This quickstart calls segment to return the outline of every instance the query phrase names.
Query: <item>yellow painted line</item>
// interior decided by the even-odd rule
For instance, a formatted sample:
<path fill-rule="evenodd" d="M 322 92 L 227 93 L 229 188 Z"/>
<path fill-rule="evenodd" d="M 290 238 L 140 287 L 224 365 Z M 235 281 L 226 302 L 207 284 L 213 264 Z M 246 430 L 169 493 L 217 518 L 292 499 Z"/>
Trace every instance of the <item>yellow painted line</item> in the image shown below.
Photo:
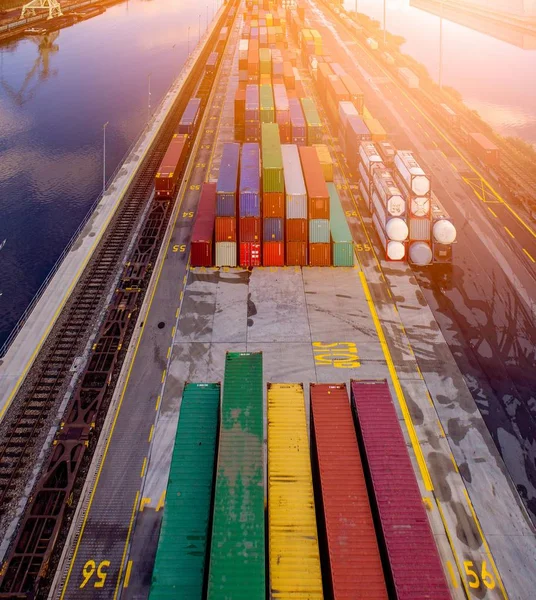
<path fill-rule="evenodd" d="M 458 465 L 457 464 L 453 454 L 452 455 L 452 451 L 450 454 L 451 461 L 454 467 L 456 473 L 459 473 Z"/>
<path fill-rule="evenodd" d="M 167 371 L 168 370 L 164 369 L 162 374 L 161 383 L 164 383 L 166 376 Z"/>
<path fill-rule="evenodd" d="M 536 261 L 531 255 L 524 247 L 523 250 L 523 251 L 534 264 Z"/>
<path fill-rule="evenodd" d="M 508 227 L 504 226 L 504 228 L 508 234 L 509 234 L 511 238 L 514 238 L 515 237 L 511 231 L 510 231 Z"/>
<path fill-rule="evenodd" d="M 488 209 L 492 214 L 495 218 L 497 218 L 497 214 L 491 209 L 492 208 L 488 206 L 487 209 L 488 207 Z"/>
<path fill-rule="evenodd" d="M 133 561 L 131 560 L 130 559 L 127 563 L 123 587 L 128 588 L 131 573 Z"/>
<path fill-rule="evenodd" d="M 172 338 L 174 338 L 176 332 L 176 328 L 177 327 L 173 326 L 172 331 Z M 178 318 L 178 315 L 175 317 Z"/>
<path fill-rule="evenodd" d="M 180 301 L 182 301 L 184 293 L 184 292 L 182 289 L 179 296 Z"/>
<path fill-rule="evenodd" d="M 432 141 L 432 142 L 437 149 L 439 147 L 437 143 L 433 140 Z"/>
<path fill-rule="evenodd" d="M 161 399 L 161 397 L 159 394 L 157 397 L 155 409 L 157 411 L 159 407 Z"/>
<path fill-rule="evenodd" d="M 168 347 L 167 354 L 166 358 L 169 359 L 171 352 L 171 347 L 172 346 Z"/>
<path fill-rule="evenodd" d="M 433 485 L 431 479 L 424 457 L 409 411 L 399 379 L 390 352 L 383 330 L 364 272 L 360 270 L 359 274 L 369 308 L 377 333 L 394 387 L 395 391 L 406 425 L 426 489 L 429 491 L 433 491 Z"/>
<path fill-rule="evenodd" d="M 144 510 L 145 506 L 149 506 L 151 502 L 151 498 L 149 497 L 142 497 L 140 501 L 139 512 L 141 512 Z"/>
<path fill-rule="evenodd" d="M 116 600 L 118 593 L 119 588 L 122 574 L 124 566 L 124 562 L 126 557 L 127 550 L 131 535 L 137 508 L 140 493 L 141 492 L 137 491 L 135 500 L 133 506 L 132 512 L 126 538 L 123 552 L 120 566 L 119 573 L 113 598 L 113 600 Z"/>
<path fill-rule="evenodd" d="M 458 583 L 454 570 L 450 561 L 446 561 L 447 569 L 451 578 L 452 583 L 454 588 L 457 589 L 458 587 Z"/>
<path fill-rule="evenodd" d="M 141 474 L 140 472 L 140 477 L 143 478 L 145 474 L 147 465 L 147 457 L 144 457 L 144 459 L 142 465 Z"/>
<path fill-rule="evenodd" d="M 148 440 L 149 444 L 151 442 L 154 434 L 154 424 L 152 424 L 150 430 Z"/>
<path fill-rule="evenodd" d="M 453 163 L 449 161 L 452 168 L 457 172 L 458 170 L 454 163 Z"/>
<path fill-rule="evenodd" d="M 504 598 L 508 600 L 508 596 L 505 589 L 494 560 L 490 550 L 486 539 L 481 528 L 478 518 L 475 511 L 470 498 L 465 487 L 464 487 L 463 491 L 470 510 L 477 527 L 480 536 L 487 556 L 489 560 L 495 575 Z"/>
<path fill-rule="evenodd" d="M 175 314 L 176 320 L 179 316 L 180 310 L 180 307 L 178 307 L 176 311 L 176 316 Z"/>
<path fill-rule="evenodd" d="M 187 275 L 186 273 L 183 279 L 183 284 L 186 284 L 187 279 Z"/>

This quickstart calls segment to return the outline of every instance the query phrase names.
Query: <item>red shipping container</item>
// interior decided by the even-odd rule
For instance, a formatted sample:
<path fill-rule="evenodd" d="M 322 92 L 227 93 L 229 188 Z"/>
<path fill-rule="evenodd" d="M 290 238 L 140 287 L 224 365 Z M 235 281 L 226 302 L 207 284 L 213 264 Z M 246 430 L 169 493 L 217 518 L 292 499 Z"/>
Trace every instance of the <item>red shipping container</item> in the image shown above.
<path fill-rule="evenodd" d="M 235 96 L 234 107 L 234 112 L 235 124 L 239 123 L 243 123 L 245 119 L 245 104 L 246 98 L 245 89 L 237 89 Z"/>
<path fill-rule="evenodd" d="M 243 267 L 250 267 L 261 266 L 261 242 L 241 242 L 239 246 L 240 247 L 239 254 L 239 265 Z"/>
<path fill-rule="evenodd" d="M 284 266 L 285 262 L 284 251 L 284 242 L 276 242 L 270 241 L 268 242 L 264 242 L 262 250 L 262 260 L 263 266 Z"/>
<path fill-rule="evenodd" d="M 241 243 L 246 242 L 260 242 L 262 238 L 262 222 L 261 218 L 255 217 L 240 217 L 239 222 L 239 239 Z"/>
<path fill-rule="evenodd" d="M 308 213 L 310 219 L 330 219 L 329 200 L 329 194 L 324 177 L 322 166 L 319 160 L 316 148 L 307 146 L 300 146 L 299 151 L 308 198 Z"/>
<path fill-rule="evenodd" d="M 309 266 L 325 267 L 331 265 L 331 243 L 310 243 L 309 246 Z"/>
<path fill-rule="evenodd" d="M 307 266 L 307 243 L 298 241 L 292 241 L 286 243 L 286 265 L 291 266 Z"/>
<path fill-rule="evenodd" d="M 174 134 L 158 169 L 155 179 L 155 192 L 157 198 L 169 198 L 173 196 L 179 176 L 185 163 L 189 147 L 187 134 Z"/>
<path fill-rule="evenodd" d="M 215 242 L 237 242 L 236 217 L 215 217 Z"/>
<path fill-rule="evenodd" d="M 259 71 L 259 43 L 257 39 L 250 39 L 248 49 L 248 78 L 249 82 L 254 82 L 258 81 Z"/>
<path fill-rule="evenodd" d="M 284 193 L 280 192 L 265 192 L 263 194 L 262 203 L 263 217 L 266 218 L 272 217 L 279 218 L 284 218 L 285 214 L 285 200 Z"/>
<path fill-rule="evenodd" d="M 290 242 L 307 242 L 308 238 L 308 223 L 307 219 L 286 219 L 286 240 Z"/>
<path fill-rule="evenodd" d="M 351 380 L 352 409 L 357 418 L 359 434 L 362 439 L 375 498 L 375 505 L 379 518 L 397 600 L 415 600 L 417 589 L 419 598 L 432 598 L 436 600 L 449 600 L 451 596 L 409 455 L 388 385 L 387 380 Z"/>
<path fill-rule="evenodd" d="M 387 600 L 388 596 L 366 483 L 354 426 L 353 417 L 345 384 L 310 384 L 311 432 L 313 462 L 313 471 L 319 484 L 318 496 L 314 498 L 322 516 L 319 520 L 320 540 L 328 550 L 328 579 L 331 590 L 325 596 L 342 600 Z"/>
<path fill-rule="evenodd" d="M 293 90 L 295 86 L 295 78 L 291 63 L 288 61 L 284 61 L 283 65 L 284 75 L 284 82 L 287 90 Z"/>
<path fill-rule="evenodd" d="M 214 265 L 213 256 L 213 243 L 216 203 L 216 183 L 204 183 L 202 186 L 195 220 L 192 231 L 190 258 L 190 263 L 192 267 L 208 267 Z"/>

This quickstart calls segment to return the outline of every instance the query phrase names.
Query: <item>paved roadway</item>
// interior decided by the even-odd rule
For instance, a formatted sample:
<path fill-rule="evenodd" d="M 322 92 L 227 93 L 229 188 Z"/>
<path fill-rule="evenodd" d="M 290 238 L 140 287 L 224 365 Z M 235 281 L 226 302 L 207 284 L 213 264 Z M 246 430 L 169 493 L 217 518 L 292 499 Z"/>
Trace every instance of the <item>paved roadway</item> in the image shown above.
<path fill-rule="evenodd" d="M 326 51 L 350 73 L 364 90 L 366 104 L 388 131 L 396 147 L 415 149 L 434 177 L 433 184 L 436 194 L 454 219 L 459 232 L 451 277 L 437 279 L 427 270 L 416 273 L 427 301 L 431 307 L 515 484 L 532 517 L 536 521 L 536 326 L 536 238 L 530 217 L 500 194 L 494 194 L 473 170 L 473 162 L 416 104 L 409 93 L 378 64 L 371 51 L 340 26 L 336 29 L 324 19 L 325 6 L 317 2 L 315 11 L 308 11 L 308 19 L 323 35 Z"/>

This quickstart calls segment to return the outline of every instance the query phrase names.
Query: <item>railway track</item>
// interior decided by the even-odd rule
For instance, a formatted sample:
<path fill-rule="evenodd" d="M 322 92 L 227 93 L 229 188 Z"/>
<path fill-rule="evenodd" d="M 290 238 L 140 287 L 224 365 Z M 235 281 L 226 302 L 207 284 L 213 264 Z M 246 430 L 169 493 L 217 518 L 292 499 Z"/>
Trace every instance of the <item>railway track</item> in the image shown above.
<path fill-rule="evenodd" d="M 212 85 L 210 78 L 200 76 L 199 65 L 203 66 L 217 39 L 220 27 L 226 23 L 229 6 L 200 56 L 198 67 L 191 72 L 173 109 L 166 119 L 152 150 L 141 166 L 119 209 L 32 369 L 25 384 L 15 399 L 3 427 L 4 434 L 0 442 L 0 519 L 11 517 L 8 513 L 28 484 L 35 457 L 41 449 L 39 434 L 56 414 L 73 378 L 73 364 L 86 346 L 93 332 L 98 329 L 87 363 L 83 367 L 69 399 L 63 420 L 25 510 L 15 537 L 0 571 L 0 598 L 39 598 L 47 586 L 46 579 L 59 555 L 56 543 L 64 537 L 63 527 L 68 519 L 68 512 L 74 510 L 98 437 L 135 322 L 134 314 L 139 310 L 163 240 L 173 202 L 151 199 L 155 174 L 188 100 L 197 92 L 201 97 L 203 111 Z M 111 303 L 106 308 L 104 300 L 113 292 Z M 124 262 L 119 284 L 112 290 Z M 133 241 L 133 233 L 137 230 L 141 232 Z M 146 216 L 140 228 L 139 222 L 146 212 Z"/>

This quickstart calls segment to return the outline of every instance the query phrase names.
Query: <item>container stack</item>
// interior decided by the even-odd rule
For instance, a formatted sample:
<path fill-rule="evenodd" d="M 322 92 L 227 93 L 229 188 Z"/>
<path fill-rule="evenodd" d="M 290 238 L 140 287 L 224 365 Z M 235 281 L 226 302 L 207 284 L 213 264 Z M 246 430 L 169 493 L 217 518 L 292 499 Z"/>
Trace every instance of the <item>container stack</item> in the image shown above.
<path fill-rule="evenodd" d="M 330 153 L 328 146 L 324 144 L 314 144 L 313 147 L 315 147 L 317 152 L 318 157 L 321 165 L 324 178 L 326 182 L 334 182 L 334 175 L 333 160 Z"/>
<path fill-rule="evenodd" d="M 353 238 L 338 194 L 334 183 L 330 182 L 327 186 L 330 198 L 330 226 L 332 246 L 332 256 L 333 266 L 346 267 L 353 267 L 355 255 L 354 253 Z"/>
<path fill-rule="evenodd" d="M 274 83 L 273 88 L 275 104 L 275 113 L 276 117 L 275 120 L 279 127 L 281 143 L 290 143 L 291 139 L 290 111 L 290 107 L 286 89 L 284 83 Z"/>
<path fill-rule="evenodd" d="M 431 178 L 420 166 L 411 151 L 400 150 L 395 154 L 393 172 L 396 184 L 405 194 L 408 206 L 409 236 L 409 244 L 408 255 L 410 262 L 420 266 L 424 266 L 429 264 L 433 261 L 432 243 Z"/>
<path fill-rule="evenodd" d="M 379 165 L 384 165 L 375 144 L 371 142 L 361 142 L 359 149 L 359 156 L 358 171 L 360 180 L 359 183 L 359 188 L 361 195 L 367 206 L 370 212 L 372 212 L 372 175 L 375 168 Z"/>
<path fill-rule="evenodd" d="M 306 132 L 307 144 L 310 145 L 322 143 L 323 129 L 321 120 L 313 101 L 309 98 L 301 98 L 301 104 L 306 123 Z"/>
<path fill-rule="evenodd" d="M 286 218 L 285 222 L 286 238 L 286 264 L 290 266 L 307 266 L 308 218 L 307 193 L 300 161 L 298 146 L 294 144 L 288 144 L 281 147 L 283 162 L 285 190 L 285 198 Z"/>
<path fill-rule="evenodd" d="M 271 83 L 261 83 L 259 90 L 260 90 L 260 119 L 261 123 L 275 123 L 275 108 L 272 87 Z"/>
<path fill-rule="evenodd" d="M 237 195 L 239 164 L 240 144 L 234 143 L 224 143 L 218 179 L 216 189 L 215 248 L 215 265 L 219 267 L 237 267 Z"/>
<path fill-rule="evenodd" d="M 190 258 L 190 265 L 193 267 L 208 267 L 213 266 L 214 262 L 213 242 L 215 223 L 216 195 L 216 183 L 204 183 L 202 186 L 195 220 L 192 231 Z"/>
<path fill-rule="evenodd" d="M 298 98 L 289 98 L 289 108 L 291 128 L 291 138 L 292 144 L 299 146 L 303 146 L 307 144 L 307 139 L 306 124 L 300 101 Z"/>
<path fill-rule="evenodd" d="M 262 238 L 260 170 L 260 148 L 258 143 L 247 143 L 242 146 L 240 171 L 239 198 L 239 265 L 247 268 L 261 265 L 261 242 Z"/>
<path fill-rule="evenodd" d="M 310 266 L 329 266 L 331 262 L 330 223 L 330 198 L 316 149 L 309 146 L 299 147 L 299 151 L 308 198 L 309 233 L 308 260 Z"/>
<path fill-rule="evenodd" d="M 260 142 L 260 112 L 259 89 L 259 84 L 247 84 L 245 92 L 245 109 L 244 113 L 245 123 L 244 129 L 246 142 Z"/>
<path fill-rule="evenodd" d="M 275 123 L 262 123 L 261 130 L 262 158 L 262 176 L 263 198 L 262 206 L 263 222 L 263 266 L 284 266 L 285 262 L 284 243 L 284 228 L 285 208 L 283 162 L 279 132 L 279 126 Z"/>
<path fill-rule="evenodd" d="M 246 95 L 246 91 L 240 88 L 236 90 L 234 105 L 234 139 L 238 142 L 243 142 L 245 137 L 245 115 Z"/>

